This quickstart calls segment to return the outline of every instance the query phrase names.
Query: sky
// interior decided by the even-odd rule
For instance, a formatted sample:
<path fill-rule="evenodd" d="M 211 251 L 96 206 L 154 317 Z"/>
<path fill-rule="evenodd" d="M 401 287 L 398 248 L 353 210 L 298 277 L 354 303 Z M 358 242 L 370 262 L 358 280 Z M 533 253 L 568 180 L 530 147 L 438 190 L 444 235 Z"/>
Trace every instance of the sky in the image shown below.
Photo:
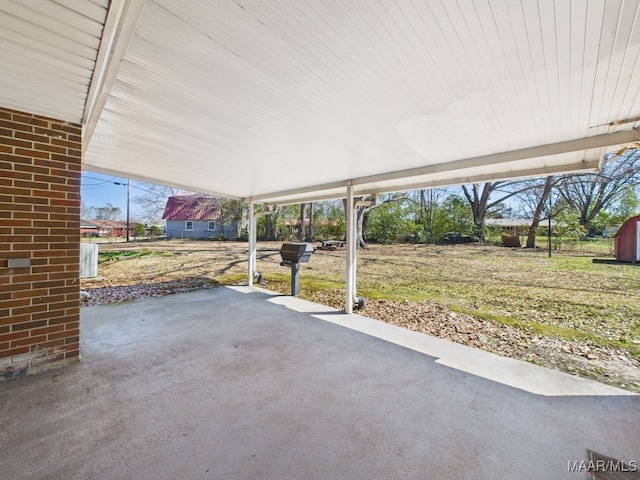
<path fill-rule="evenodd" d="M 82 202 L 87 208 L 92 207 L 101 207 L 109 203 L 119 208 L 124 212 L 126 211 L 127 197 L 127 179 L 113 176 L 109 176 L 91 172 L 83 171 L 82 175 L 81 192 L 81 198 Z M 134 194 L 132 191 L 132 198 Z"/>
<path fill-rule="evenodd" d="M 83 171 L 81 185 L 81 201 L 84 209 L 88 209 L 92 207 L 100 208 L 110 204 L 115 207 L 119 207 L 122 213 L 122 219 L 126 218 L 127 206 L 127 179 L 120 177 L 109 175 L 105 175 L 88 171 Z M 150 184 L 131 180 L 130 185 L 130 216 L 135 219 L 139 213 L 139 209 L 135 201 L 136 198 L 146 192 Z"/>

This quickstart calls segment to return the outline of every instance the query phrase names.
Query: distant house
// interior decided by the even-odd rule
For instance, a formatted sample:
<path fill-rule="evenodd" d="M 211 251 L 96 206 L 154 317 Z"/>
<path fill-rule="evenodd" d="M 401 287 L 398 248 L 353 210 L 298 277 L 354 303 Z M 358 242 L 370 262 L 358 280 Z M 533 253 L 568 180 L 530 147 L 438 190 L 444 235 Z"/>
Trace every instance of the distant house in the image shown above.
<path fill-rule="evenodd" d="M 99 228 L 96 222 L 91 220 L 81 219 L 80 224 L 80 232 L 81 236 L 86 237 L 99 237 Z"/>
<path fill-rule="evenodd" d="M 127 231 L 127 223 L 123 221 L 109 220 L 91 220 L 81 219 L 80 226 L 80 234 L 84 237 L 126 237 Z M 136 224 L 134 221 L 130 221 L 129 228 L 130 236 L 133 236 L 133 230 Z"/>
<path fill-rule="evenodd" d="M 633 263 L 640 262 L 640 215 L 636 215 L 636 216 L 629 218 L 619 229 L 615 236 L 615 256 L 618 261 L 633 262 Z"/>
<path fill-rule="evenodd" d="M 166 221 L 166 238 L 183 238 L 202 239 L 215 238 L 233 239 L 237 237 L 238 231 L 238 222 L 229 222 L 225 221 L 219 198 L 201 194 L 188 193 L 169 197 L 165 209 L 163 217 Z"/>
<path fill-rule="evenodd" d="M 485 221 L 485 225 L 490 226 L 497 226 L 501 227 L 503 235 L 516 236 L 525 235 L 528 233 L 528 229 L 532 222 L 532 219 L 520 218 L 487 218 Z"/>

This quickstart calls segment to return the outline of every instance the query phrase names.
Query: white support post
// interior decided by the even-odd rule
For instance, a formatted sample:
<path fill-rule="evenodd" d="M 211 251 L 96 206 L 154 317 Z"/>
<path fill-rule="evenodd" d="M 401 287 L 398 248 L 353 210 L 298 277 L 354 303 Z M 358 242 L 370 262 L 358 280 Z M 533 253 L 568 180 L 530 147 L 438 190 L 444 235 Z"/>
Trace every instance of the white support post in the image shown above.
<path fill-rule="evenodd" d="M 354 212 L 354 198 L 353 193 L 354 191 L 352 183 L 349 181 L 347 185 L 346 204 L 345 202 L 346 212 L 346 240 L 347 244 L 346 261 L 346 286 L 345 309 L 345 313 L 349 314 L 353 312 L 353 301 L 355 293 L 356 247 L 356 234 Z"/>
<path fill-rule="evenodd" d="M 254 206 L 253 202 L 250 202 L 248 216 L 249 216 L 248 231 L 248 279 L 247 283 L 249 287 L 253 286 L 253 282 L 256 263 L 256 241 L 257 237 L 256 228 L 256 219 L 254 213 Z"/>

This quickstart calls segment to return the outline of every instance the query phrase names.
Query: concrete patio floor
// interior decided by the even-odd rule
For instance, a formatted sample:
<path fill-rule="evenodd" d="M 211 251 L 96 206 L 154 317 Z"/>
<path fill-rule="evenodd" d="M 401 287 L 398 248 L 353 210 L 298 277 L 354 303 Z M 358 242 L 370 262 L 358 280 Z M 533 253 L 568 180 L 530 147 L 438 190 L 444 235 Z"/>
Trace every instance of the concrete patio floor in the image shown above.
<path fill-rule="evenodd" d="M 82 311 L 82 363 L 0 385 L 0 477 L 10 479 L 440 479 L 584 479 L 588 474 L 570 469 L 586 459 L 585 448 L 628 462 L 640 462 L 640 395 L 455 344 L 356 315 L 346 315 L 324 306 L 247 287 L 217 289 L 87 308 Z"/>

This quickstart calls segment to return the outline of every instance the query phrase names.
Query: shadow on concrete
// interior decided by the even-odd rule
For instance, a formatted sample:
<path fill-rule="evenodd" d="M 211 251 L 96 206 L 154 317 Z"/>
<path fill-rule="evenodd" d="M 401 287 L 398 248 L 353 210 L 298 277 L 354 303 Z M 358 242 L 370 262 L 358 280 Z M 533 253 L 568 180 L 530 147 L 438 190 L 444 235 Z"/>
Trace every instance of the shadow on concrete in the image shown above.
<path fill-rule="evenodd" d="M 80 364 L 0 385 L 2 471 L 6 478 L 24 479 L 199 478 L 259 479 L 522 478 L 579 479 L 571 467 L 585 458 L 585 448 L 622 460 L 628 465 L 637 460 L 640 437 L 640 397 L 621 390 L 455 344 L 356 315 L 344 315 L 332 309 L 294 298 L 246 287 L 219 288 L 104 307 L 82 309 L 82 360 Z"/>

